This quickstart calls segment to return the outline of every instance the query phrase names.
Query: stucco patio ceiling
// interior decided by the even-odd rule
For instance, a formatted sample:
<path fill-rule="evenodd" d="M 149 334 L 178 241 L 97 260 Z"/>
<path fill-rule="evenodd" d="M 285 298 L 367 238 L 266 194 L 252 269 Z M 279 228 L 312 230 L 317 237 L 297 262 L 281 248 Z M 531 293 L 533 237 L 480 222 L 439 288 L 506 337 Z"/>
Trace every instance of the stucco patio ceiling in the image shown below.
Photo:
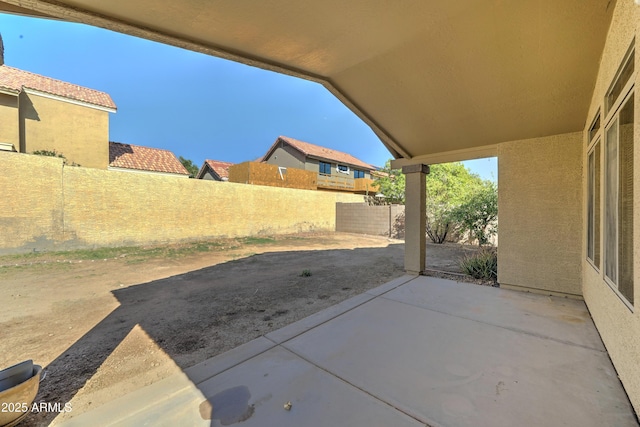
<path fill-rule="evenodd" d="M 0 8 L 11 12 L 36 13 L 73 21 L 78 21 L 160 41 L 317 81 L 323 84 L 369 124 L 396 157 L 418 160 L 439 153 L 453 151 L 461 158 L 472 158 L 491 152 L 491 145 L 501 142 L 577 131 L 583 128 L 605 39 L 615 2 L 611 0 L 449 1 L 405 0 L 401 1 L 339 0 L 308 1 L 290 0 L 136 0 L 65 0 L 53 2 L 34 0 L 4 0 Z"/>

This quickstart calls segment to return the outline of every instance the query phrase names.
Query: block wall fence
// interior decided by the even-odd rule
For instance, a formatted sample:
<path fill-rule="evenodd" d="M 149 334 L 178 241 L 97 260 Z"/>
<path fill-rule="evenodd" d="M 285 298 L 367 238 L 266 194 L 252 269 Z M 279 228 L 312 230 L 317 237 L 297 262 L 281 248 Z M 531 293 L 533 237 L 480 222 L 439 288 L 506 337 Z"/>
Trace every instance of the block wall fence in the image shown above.
<path fill-rule="evenodd" d="M 64 166 L 61 159 L 0 151 L 0 186 L 2 193 L 0 200 L 0 254 L 115 246 L 167 243 L 211 238 L 318 231 L 335 231 L 336 202 L 363 202 L 363 196 L 333 192 L 325 192 L 190 179 L 188 180 L 165 176 Z"/>
<path fill-rule="evenodd" d="M 397 238 L 404 238 L 404 205 L 369 206 L 367 203 L 337 203 L 336 210 L 336 231 L 362 234 L 377 235 L 382 235 Z"/>

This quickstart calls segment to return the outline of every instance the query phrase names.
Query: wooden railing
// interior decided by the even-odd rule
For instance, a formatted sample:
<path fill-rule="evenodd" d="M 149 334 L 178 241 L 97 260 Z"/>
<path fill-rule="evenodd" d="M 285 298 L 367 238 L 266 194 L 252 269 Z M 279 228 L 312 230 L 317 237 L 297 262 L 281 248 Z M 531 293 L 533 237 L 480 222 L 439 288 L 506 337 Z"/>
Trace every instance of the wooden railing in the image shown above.
<path fill-rule="evenodd" d="M 354 191 L 358 193 L 368 193 L 372 195 L 376 195 L 378 188 L 373 179 L 365 178 L 358 178 L 353 181 L 355 181 L 355 187 Z"/>
<path fill-rule="evenodd" d="M 375 194 L 377 191 L 377 187 L 374 183 L 374 180 L 367 178 L 360 178 L 354 179 L 350 177 L 346 177 L 333 175 L 318 174 L 317 187 L 321 189 L 328 189 L 354 192 L 357 193 L 371 193 Z"/>
<path fill-rule="evenodd" d="M 339 190 L 348 191 L 354 191 L 355 187 L 355 183 L 353 178 L 348 177 L 336 176 L 332 175 L 318 174 L 317 183 L 318 188 Z"/>

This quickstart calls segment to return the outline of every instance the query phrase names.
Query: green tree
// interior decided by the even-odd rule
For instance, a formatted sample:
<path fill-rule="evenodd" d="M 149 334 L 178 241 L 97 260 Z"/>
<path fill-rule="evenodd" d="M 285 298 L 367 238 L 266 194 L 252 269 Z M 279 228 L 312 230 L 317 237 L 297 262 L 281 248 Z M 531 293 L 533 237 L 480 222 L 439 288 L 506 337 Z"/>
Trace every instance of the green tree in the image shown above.
<path fill-rule="evenodd" d="M 427 194 L 426 199 L 426 229 L 428 237 L 435 243 L 443 243 L 450 233 L 458 229 L 457 217 L 454 215 L 460 207 L 483 182 L 478 175 L 472 173 L 460 162 L 440 164 L 432 165 L 426 179 Z"/>
<path fill-rule="evenodd" d="M 199 170 L 199 167 L 195 165 L 192 161 L 181 156 L 179 156 L 179 160 L 185 168 L 186 168 L 190 175 L 189 178 L 194 178 L 197 174 Z"/>
<path fill-rule="evenodd" d="M 374 197 L 370 197 L 370 204 L 405 204 L 405 176 L 400 169 L 391 169 L 391 160 L 388 160 L 380 171 L 380 175 L 374 180 L 379 189 L 378 191 L 384 196 L 382 199 Z"/>
<path fill-rule="evenodd" d="M 472 173 L 460 162 L 430 165 L 430 173 L 426 178 L 427 193 L 426 198 L 426 231 L 429 238 L 435 243 L 443 243 L 452 232 L 468 232 L 470 237 L 484 245 L 495 231 L 492 227 L 497 217 L 497 187 L 490 181 L 484 181 L 477 175 Z M 391 169 L 389 160 L 382 169 L 383 175 L 376 179 L 380 191 L 384 196 L 383 203 L 387 204 L 394 203 L 404 204 L 405 190 L 405 177 L 400 170 Z M 493 195 L 495 195 L 495 204 L 491 204 Z M 369 203 L 378 205 L 377 200 Z"/>
<path fill-rule="evenodd" d="M 489 243 L 491 237 L 497 233 L 498 201 L 497 185 L 493 182 L 487 180 L 482 182 L 480 186 L 474 190 L 468 199 L 467 199 L 453 211 L 452 217 L 459 225 L 461 229 L 469 234 L 469 238 L 477 241 L 479 245 L 484 245 Z"/>

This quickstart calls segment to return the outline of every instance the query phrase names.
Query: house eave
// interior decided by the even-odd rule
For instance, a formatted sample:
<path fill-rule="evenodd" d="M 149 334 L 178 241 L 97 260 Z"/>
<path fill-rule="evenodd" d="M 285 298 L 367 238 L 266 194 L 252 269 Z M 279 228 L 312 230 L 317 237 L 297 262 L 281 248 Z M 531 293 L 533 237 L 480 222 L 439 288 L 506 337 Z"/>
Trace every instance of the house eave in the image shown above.
<path fill-rule="evenodd" d="M 23 87 L 23 91 L 28 94 L 33 94 L 42 97 L 81 106 L 99 110 L 111 113 L 116 113 L 117 109 L 100 105 L 78 100 L 53 94 L 46 92 L 26 87 Z"/>

